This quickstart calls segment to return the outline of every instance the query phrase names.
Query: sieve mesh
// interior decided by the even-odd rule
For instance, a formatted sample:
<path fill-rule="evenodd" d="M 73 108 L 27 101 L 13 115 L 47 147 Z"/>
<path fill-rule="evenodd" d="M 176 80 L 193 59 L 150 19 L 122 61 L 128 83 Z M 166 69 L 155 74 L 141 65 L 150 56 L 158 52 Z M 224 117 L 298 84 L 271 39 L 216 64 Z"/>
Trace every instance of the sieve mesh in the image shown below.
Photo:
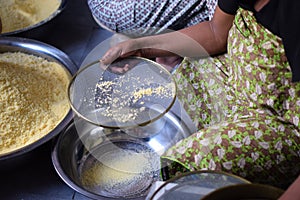
<path fill-rule="evenodd" d="M 87 66 L 81 70 L 74 76 L 69 88 L 69 94 L 71 106 L 76 113 L 90 122 L 103 127 L 114 128 L 120 128 L 137 126 L 149 124 L 159 118 L 169 110 L 175 101 L 176 91 L 176 85 L 170 73 L 160 65 L 150 60 L 136 57 L 115 62 L 109 66 L 104 66 L 99 62 L 95 62 Z"/>

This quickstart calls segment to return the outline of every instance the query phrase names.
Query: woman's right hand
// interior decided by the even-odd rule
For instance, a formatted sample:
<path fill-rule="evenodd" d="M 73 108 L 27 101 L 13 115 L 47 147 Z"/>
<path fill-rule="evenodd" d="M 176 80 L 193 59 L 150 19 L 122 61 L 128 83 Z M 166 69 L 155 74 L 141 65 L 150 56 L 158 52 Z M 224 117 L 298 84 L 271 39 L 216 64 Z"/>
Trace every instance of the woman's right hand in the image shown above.
<path fill-rule="evenodd" d="M 147 37 L 138 38 L 134 39 L 130 39 L 117 44 L 109 49 L 103 56 L 100 60 L 101 60 L 102 64 L 107 65 L 120 58 L 125 58 L 131 56 L 137 56 L 152 59 L 152 58 L 161 57 L 175 56 L 176 54 L 173 53 L 162 49 L 157 49 L 150 47 L 153 43 L 153 37 L 149 36 Z"/>
<path fill-rule="evenodd" d="M 226 51 L 228 33 L 232 25 L 234 19 L 234 15 L 231 15 L 224 12 L 217 6 L 213 19 L 210 21 L 206 21 L 184 29 L 177 31 L 156 35 L 127 40 L 112 47 L 106 52 L 102 58 L 102 63 L 107 65 L 119 58 L 124 58 L 130 56 L 139 56 L 147 58 L 166 57 L 172 56 L 189 57 L 197 58 L 222 53 Z"/>
<path fill-rule="evenodd" d="M 127 56 L 137 55 L 139 50 L 134 47 L 136 42 L 135 39 L 131 39 L 117 44 L 109 49 L 102 57 L 100 60 L 102 63 L 106 65 L 111 64 L 111 63 L 119 58 L 123 58 Z"/>
<path fill-rule="evenodd" d="M 122 59 L 131 56 L 135 56 L 153 59 L 154 58 L 159 63 L 169 70 L 172 70 L 173 67 L 181 61 L 181 57 L 177 55 L 167 51 L 156 49 L 151 48 L 147 48 L 147 43 L 148 37 L 143 38 L 127 40 L 116 45 L 110 48 L 103 56 L 100 60 L 102 65 L 106 68 L 105 66 L 109 65 L 109 70 L 115 73 L 124 73 L 133 67 L 132 63 L 125 63 L 129 61 L 122 61 Z"/>

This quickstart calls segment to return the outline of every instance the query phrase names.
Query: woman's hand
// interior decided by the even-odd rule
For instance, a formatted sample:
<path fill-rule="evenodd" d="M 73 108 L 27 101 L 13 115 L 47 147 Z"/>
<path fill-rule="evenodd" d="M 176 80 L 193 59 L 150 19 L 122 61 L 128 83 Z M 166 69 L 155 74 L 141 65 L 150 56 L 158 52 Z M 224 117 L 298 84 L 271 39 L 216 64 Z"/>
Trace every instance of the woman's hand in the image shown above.
<path fill-rule="evenodd" d="M 136 59 L 117 59 L 116 61 L 111 63 L 110 65 L 105 68 L 105 70 L 107 70 L 115 74 L 120 74 L 118 75 L 124 74 L 128 71 L 135 67 L 135 66 L 141 62 L 140 60 Z"/>
<path fill-rule="evenodd" d="M 151 45 L 151 41 L 154 38 L 150 37 L 143 37 L 145 38 L 132 39 L 122 42 L 112 47 L 105 53 L 101 59 L 101 62 L 105 65 L 111 64 L 114 61 L 120 58 L 125 58 L 131 56 L 137 56 L 146 58 L 150 58 L 150 59 L 158 57 L 175 56 L 176 54 L 170 52 L 165 50 L 152 48 Z"/>
<path fill-rule="evenodd" d="M 217 6 L 213 19 L 210 21 L 203 22 L 181 30 L 152 36 L 148 36 L 135 39 L 131 39 L 120 43 L 108 50 L 101 59 L 103 64 L 109 64 L 119 58 L 124 58 L 130 56 L 139 56 L 147 58 L 166 57 L 175 56 L 186 57 L 184 56 L 197 58 L 226 52 L 228 32 L 232 25 L 235 16 L 225 13 Z"/>
<path fill-rule="evenodd" d="M 149 38 L 143 38 L 139 39 L 133 39 L 122 42 L 116 45 L 109 49 L 101 59 L 102 64 L 107 65 L 111 64 L 107 69 L 115 73 L 124 73 L 133 67 L 132 63 L 128 64 L 123 62 L 122 59 L 131 56 L 137 56 L 151 59 L 155 59 L 155 61 L 165 67 L 167 70 L 172 71 L 174 67 L 178 65 L 182 61 L 182 57 L 168 51 L 162 50 L 161 49 L 145 48 L 146 43 Z M 120 66 L 120 63 L 123 63 L 122 66 Z"/>
<path fill-rule="evenodd" d="M 136 48 L 135 48 L 137 41 L 136 43 L 135 39 L 131 39 L 120 43 L 112 47 L 105 53 L 101 59 L 101 62 L 106 65 L 111 64 L 111 63 L 119 58 L 124 58 L 129 56 L 133 56 L 133 55 L 137 56 L 141 53 L 139 53 L 140 50 Z"/>

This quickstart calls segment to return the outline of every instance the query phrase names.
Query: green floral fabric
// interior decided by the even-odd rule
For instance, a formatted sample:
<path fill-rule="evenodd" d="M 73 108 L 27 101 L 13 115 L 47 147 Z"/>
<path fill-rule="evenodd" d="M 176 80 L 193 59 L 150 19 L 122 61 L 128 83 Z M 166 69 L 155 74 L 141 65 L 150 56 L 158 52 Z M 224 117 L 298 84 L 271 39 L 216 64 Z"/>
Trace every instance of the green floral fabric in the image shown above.
<path fill-rule="evenodd" d="M 291 71 L 285 55 L 281 40 L 256 22 L 251 12 L 240 9 L 237 14 L 228 38 L 228 50 L 226 54 L 211 58 L 194 60 L 186 57 L 181 66 L 175 72 L 178 88 L 178 97 L 198 128 L 198 132 L 179 142 L 162 156 L 162 162 L 167 166 L 170 177 L 188 170 L 199 170 L 204 169 L 225 171 L 245 178 L 252 182 L 265 183 L 281 187 L 289 185 L 300 173 L 300 83 L 291 83 Z"/>

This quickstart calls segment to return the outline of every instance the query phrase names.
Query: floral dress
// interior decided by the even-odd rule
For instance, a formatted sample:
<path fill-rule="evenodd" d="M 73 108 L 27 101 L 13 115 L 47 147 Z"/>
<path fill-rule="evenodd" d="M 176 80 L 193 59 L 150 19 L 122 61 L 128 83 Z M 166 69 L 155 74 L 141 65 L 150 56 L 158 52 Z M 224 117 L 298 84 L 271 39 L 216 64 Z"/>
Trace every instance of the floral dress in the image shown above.
<path fill-rule="evenodd" d="M 162 156 L 162 162 L 165 167 L 164 172 L 168 178 L 185 171 L 202 170 L 214 170 L 225 171 L 245 178 L 253 182 L 263 183 L 285 188 L 300 174 L 300 83 L 291 83 L 291 71 L 285 55 L 281 39 L 270 32 L 258 23 L 251 12 L 240 9 L 236 16 L 228 38 L 228 50 L 226 54 L 211 58 L 197 60 L 186 58 L 175 73 L 178 86 L 178 97 L 198 128 L 198 132 L 179 142 Z"/>

